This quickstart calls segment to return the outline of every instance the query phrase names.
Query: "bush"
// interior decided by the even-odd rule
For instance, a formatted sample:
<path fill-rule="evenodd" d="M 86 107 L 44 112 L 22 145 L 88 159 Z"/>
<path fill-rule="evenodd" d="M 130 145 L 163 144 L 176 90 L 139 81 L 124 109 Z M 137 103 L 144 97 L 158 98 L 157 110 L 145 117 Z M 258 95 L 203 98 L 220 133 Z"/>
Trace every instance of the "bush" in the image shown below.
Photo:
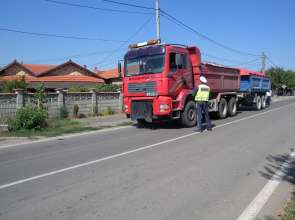
<path fill-rule="evenodd" d="M 100 84 L 96 86 L 95 90 L 98 92 L 116 92 L 120 90 L 121 88 L 121 86 L 112 84 Z"/>
<path fill-rule="evenodd" d="M 78 112 L 79 114 L 79 107 L 76 103 L 73 107 L 73 116 L 74 118 L 78 118 L 79 116 Z"/>
<path fill-rule="evenodd" d="M 48 114 L 46 109 L 35 107 L 25 107 L 17 110 L 15 118 L 11 119 L 8 120 L 8 130 L 11 131 L 16 131 L 25 129 L 28 130 L 34 129 L 38 130 L 42 128 L 46 127 L 46 121 L 48 117 Z"/>
<path fill-rule="evenodd" d="M 74 86 L 69 88 L 69 92 L 88 92 L 92 89 L 89 87 L 84 87 L 78 86 Z"/>
<path fill-rule="evenodd" d="M 60 117 L 61 119 L 68 118 L 69 113 L 68 112 L 67 108 L 66 107 L 62 107 L 59 109 Z"/>
<path fill-rule="evenodd" d="M 112 109 L 112 108 L 108 106 L 107 109 L 102 112 L 101 113 L 102 117 L 103 116 L 113 115 L 115 113 Z"/>

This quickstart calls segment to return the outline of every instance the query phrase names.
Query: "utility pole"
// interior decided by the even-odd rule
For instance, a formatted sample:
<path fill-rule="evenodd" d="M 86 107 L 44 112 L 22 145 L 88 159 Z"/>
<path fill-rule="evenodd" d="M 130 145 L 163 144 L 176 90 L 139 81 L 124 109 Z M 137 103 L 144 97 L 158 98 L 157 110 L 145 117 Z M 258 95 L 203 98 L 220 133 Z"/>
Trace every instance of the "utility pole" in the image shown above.
<path fill-rule="evenodd" d="M 156 32 L 157 40 L 160 40 L 160 3 L 159 1 L 161 0 L 156 0 Z"/>
<path fill-rule="evenodd" d="M 262 59 L 261 62 L 262 62 L 261 65 L 262 65 L 261 68 L 261 72 L 263 72 L 264 74 L 266 66 L 266 61 L 267 57 L 265 53 L 263 51 L 261 58 Z"/>

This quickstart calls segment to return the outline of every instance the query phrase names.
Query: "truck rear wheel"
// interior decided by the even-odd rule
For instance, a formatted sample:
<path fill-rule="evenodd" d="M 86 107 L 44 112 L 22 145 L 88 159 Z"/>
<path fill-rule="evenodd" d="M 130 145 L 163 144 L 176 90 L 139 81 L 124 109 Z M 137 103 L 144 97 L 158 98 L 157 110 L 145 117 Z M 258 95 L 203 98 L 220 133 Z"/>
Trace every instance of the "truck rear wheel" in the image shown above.
<path fill-rule="evenodd" d="M 222 119 L 225 118 L 226 118 L 228 109 L 226 100 L 223 98 L 221 98 L 218 105 L 218 117 Z"/>
<path fill-rule="evenodd" d="M 228 114 L 231 116 L 235 116 L 237 112 L 237 102 L 235 97 L 234 97 L 230 98 L 230 99 L 228 103 Z"/>
<path fill-rule="evenodd" d="M 196 112 L 196 105 L 194 101 L 188 101 L 182 113 L 181 114 L 181 124 L 185 127 L 192 127 L 196 125 L 196 119 L 197 121 Z"/>
<path fill-rule="evenodd" d="M 256 97 L 255 109 L 257 110 L 261 110 L 261 97 L 259 96 Z"/>
<path fill-rule="evenodd" d="M 266 98 L 267 97 L 263 96 L 261 98 L 261 108 L 264 109 L 266 108 Z"/>

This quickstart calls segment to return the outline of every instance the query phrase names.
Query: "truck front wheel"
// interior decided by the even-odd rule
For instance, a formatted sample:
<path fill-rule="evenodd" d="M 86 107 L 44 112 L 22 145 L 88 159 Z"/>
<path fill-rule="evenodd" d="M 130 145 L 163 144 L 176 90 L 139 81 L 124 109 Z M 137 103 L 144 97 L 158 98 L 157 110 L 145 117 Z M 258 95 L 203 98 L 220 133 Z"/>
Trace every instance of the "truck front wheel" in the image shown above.
<path fill-rule="evenodd" d="M 192 127 L 196 125 L 196 119 L 197 121 L 196 112 L 196 105 L 194 101 L 188 101 L 182 113 L 181 114 L 181 124 L 185 127 Z"/>

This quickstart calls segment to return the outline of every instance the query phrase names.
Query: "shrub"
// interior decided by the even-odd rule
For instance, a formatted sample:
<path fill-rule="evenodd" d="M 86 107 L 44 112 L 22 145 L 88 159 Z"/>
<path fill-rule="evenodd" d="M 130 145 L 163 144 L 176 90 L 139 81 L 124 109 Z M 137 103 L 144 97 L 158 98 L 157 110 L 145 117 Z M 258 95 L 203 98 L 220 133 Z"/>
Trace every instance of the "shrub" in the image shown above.
<path fill-rule="evenodd" d="M 102 116 L 113 115 L 115 113 L 112 109 L 112 108 L 108 106 L 106 110 L 102 111 L 101 114 Z"/>
<path fill-rule="evenodd" d="M 67 108 L 66 107 L 62 107 L 59 109 L 60 117 L 61 119 L 68 118 L 69 113 L 68 112 Z"/>
<path fill-rule="evenodd" d="M 79 107 L 76 103 L 73 107 L 73 116 L 74 118 L 78 118 L 79 116 L 78 112 L 79 114 Z"/>
<path fill-rule="evenodd" d="M 48 115 L 47 110 L 43 109 L 44 108 L 32 107 L 24 107 L 17 110 L 15 118 L 11 119 L 8 120 L 8 130 L 11 131 L 16 131 L 24 129 L 28 130 L 35 129 L 37 130 L 46 127 L 46 121 L 48 117 Z"/>
<path fill-rule="evenodd" d="M 91 89 L 88 87 L 74 86 L 69 88 L 69 92 L 89 92 Z"/>
<path fill-rule="evenodd" d="M 100 84 L 96 86 L 95 90 L 98 92 L 116 92 L 122 88 L 118 85 L 110 84 Z"/>

